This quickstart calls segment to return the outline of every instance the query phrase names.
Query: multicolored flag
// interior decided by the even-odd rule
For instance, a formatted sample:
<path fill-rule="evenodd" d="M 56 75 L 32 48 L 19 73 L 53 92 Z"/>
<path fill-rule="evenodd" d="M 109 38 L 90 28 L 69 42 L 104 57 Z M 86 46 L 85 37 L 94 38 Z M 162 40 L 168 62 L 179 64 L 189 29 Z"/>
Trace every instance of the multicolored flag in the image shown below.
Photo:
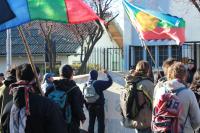
<path fill-rule="evenodd" d="M 166 39 L 175 40 L 177 44 L 183 44 L 185 41 L 185 21 L 181 18 L 176 17 L 168 14 L 164 14 L 159 12 L 157 12 L 150 10 L 145 9 L 134 5 L 124 0 L 123 2 L 124 8 L 127 14 L 133 25 L 139 33 L 141 38 L 145 40 L 160 40 Z"/>
<path fill-rule="evenodd" d="M 74 24 L 86 22 L 99 19 L 99 18 L 96 14 L 87 4 L 82 1 L 84 0 L 6 0 L 2 0 L 0 1 L 4 1 L 5 5 L 0 4 L 0 19 L 5 17 L 3 16 L 9 16 L 11 17 L 5 19 L 5 20 L 0 21 L 0 31 L 5 29 L 10 28 L 29 22 L 33 20 L 43 20 L 59 22 L 66 23 Z M 10 8 L 16 17 L 10 15 L 10 12 L 6 12 L 11 10 L 9 10 Z"/>

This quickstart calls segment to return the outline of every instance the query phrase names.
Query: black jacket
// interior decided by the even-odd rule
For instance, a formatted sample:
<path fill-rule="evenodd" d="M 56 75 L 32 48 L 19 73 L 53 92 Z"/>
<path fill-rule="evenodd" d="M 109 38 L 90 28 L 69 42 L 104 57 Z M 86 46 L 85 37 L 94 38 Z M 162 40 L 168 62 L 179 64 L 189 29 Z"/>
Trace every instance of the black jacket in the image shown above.
<path fill-rule="evenodd" d="M 79 125 L 80 121 L 82 121 L 86 119 L 84 113 L 83 109 L 84 99 L 82 93 L 79 88 L 76 84 L 73 80 L 63 79 L 59 80 L 55 80 L 54 83 L 55 87 L 62 90 L 62 89 L 66 91 L 66 92 L 70 89 L 75 86 L 76 86 L 78 87 L 76 87 L 68 93 L 69 98 L 69 102 L 72 108 L 72 120 L 77 122 Z"/>
<path fill-rule="evenodd" d="M 30 111 L 30 116 L 27 116 L 27 119 L 25 132 L 28 133 L 68 133 L 67 129 L 67 125 L 65 122 L 61 112 L 57 105 L 48 99 L 44 97 L 34 94 L 30 93 L 29 99 Z M 9 126 L 9 121 L 10 111 L 12 106 L 12 102 L 9 102 L 5 107 L 1 120 L 3 127 L 4 131 L 8 130 Z M 14 101 L 14 103 L 18 103 L 18 101 Z M 21 97 L 16 99 L 17 100 L 21 99 Z M 24 100 L 22 97 L 22 101 Z"/>

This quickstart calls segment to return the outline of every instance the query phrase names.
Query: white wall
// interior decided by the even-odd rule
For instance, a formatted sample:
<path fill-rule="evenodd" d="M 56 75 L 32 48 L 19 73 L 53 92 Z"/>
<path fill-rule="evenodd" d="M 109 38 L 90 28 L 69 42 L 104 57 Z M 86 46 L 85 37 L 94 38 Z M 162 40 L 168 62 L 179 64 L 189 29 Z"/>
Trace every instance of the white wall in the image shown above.
<path fill-rule="evenodd" d="M 100 47 L 101 48 L 107 48 L 114 47 L 118 47 L 117 43 L 113 40 L 111 35 L 106 31 L 105 26 L 104 28 L 104 32 L 101 38 L 97 43 L 95 46 L 96 48 Z"/>
<path fill-rule="evenodd" d="M 12 66 L 17 66 L 24 63 L 28 63 L 29 62 L 27 56 L 15 56 L 17 57 L 12 57 Z M 0 60 L 0 72 L 4 72 L 5 74 L 6 70 L 6 57 L 2 57 L 1 55 Z M 61 64 L 70 63 L 69 61 L 68 63 L 68 57 L 66 56 L 57 56 L 57 61 L 61 61 Z M 38 62 L 43 62 L 44 60 L 44 56 L 34 56 L 33 59 L 33 61 Z"/>

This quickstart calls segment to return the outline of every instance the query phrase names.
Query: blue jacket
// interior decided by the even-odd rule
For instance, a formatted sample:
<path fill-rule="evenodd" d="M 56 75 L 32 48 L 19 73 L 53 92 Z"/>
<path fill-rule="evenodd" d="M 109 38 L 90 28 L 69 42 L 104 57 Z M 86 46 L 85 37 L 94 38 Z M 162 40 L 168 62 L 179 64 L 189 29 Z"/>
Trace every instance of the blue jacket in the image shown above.
<path fill-rule="evenodd" d="M 96 89 L 96 93 L 101 97 L 94 103 L 92 104 L 99 105 L 103 105 L 105 104 L 105 100 L 103 91 L 107 89 L 112 85 L 113 81 L 110 75 L 108 74 L 107 73 L 108 81 L 101 80 L 97 80 L 98 74 L 99 73 L 95 70 L 92 70 L 90 73 L 89 83 L 93 83 L 94 88 Z"/>

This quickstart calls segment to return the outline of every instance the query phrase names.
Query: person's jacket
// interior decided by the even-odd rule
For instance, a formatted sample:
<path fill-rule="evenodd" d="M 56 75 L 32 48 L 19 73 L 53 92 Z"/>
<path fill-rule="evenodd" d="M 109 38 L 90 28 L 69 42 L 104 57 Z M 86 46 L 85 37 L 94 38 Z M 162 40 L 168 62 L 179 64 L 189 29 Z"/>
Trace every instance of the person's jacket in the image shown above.
<path fill-rule="evenodd" d="M 84 113 L 83 108 L 84 100 L 81 90 L 79 88 L 73 80 L 63 79 L 59 80 L 55 80 L 54 82 L 55 88 L 58 88 L 62 90 L 62 89 L 67 92 L 67 91 L 73 87 L 75 87 L 71 90 L 68 94 L 69 98 L 69 102 L 71 106 L 72 110 L 72 120 L 76 120 L 75 121 L 80 123 L 80 121 L 82 121 L 86 119 Z M 76 87 L 73 86 L 77 86 L 78 87 Z"/>
<path fill-rule="evenodd" d="M 45 96 L 47 96 L 53 89 L 54 91 L 54 86 L 53 82 L 45 81 L 41 86 L 43 93 L 44 91 Z"/>
<path fill-rule="evenodd" d="M 89 83 L 93 83 L 93 85 L 95 89 L 97 94 L 100 96 L 98 100 L 94 103 L 91 104 L 99 105 L 103 105 L 105 104 L 105 100 L 103 91 L 107 89 L 112 85 L 113 81 L 110 75 L 108 73 L 107 75 L 108 81 L 102 80 L 95 80 L 95 78 L 93 78 L 93 75 L 90 75 L 90 78 Z"/>
<path fill-rule="evenodd" d="M 179 123 L 183 126 L 186 120 L 186 123 L 184 127 L 184 133 L 192 133 L 197 129 L 200 127 L 200 112 L 198 104 L 195 96 L 191 89 L 187 88 L 187 89 L 181 91 L 178 95 L 178 96 L 180 100 L 183 105 L 183 111 L 180 116 L 179 119 Z M 163 95 L 166 91 L 167 88 L 167 91 L 174 90 L 184 87 L 186 87 L 185 85 L 181 83 L 176 79 L 168 81 L 165 82 L 163 87 L 159 88 L 159 90 L 155 93 L 154 104 L 156 106 L 158 101 L 162 94 Z"/>
<path fill-rule="evenodd" d="M 26 126 L 25 131 L 27 133 L 68 133 L 67 125 L 58 106 L 47 98 L 45 97 L 40 96 L 36 94 L 30 93 L 29 96 L 29 105 L 30 115 L 27 116 Z M 14 100 L 8 103 L 5 107 L 1 118 L 1 122 L 3 127 L 3 133 L 9 133 L 9 120 L 11 108 L 13 104 L 20 108 L 24 107 L 24 92 L 20 90 L 17 93 L 13 98 Z"/>
<path fill-rule="evenodd" d="M 3 86 L 0 87 L 0 100 L 1 98 L 0 103 L 0 109 L 1 113 L 2 113 L 5 106 L 11 99 L 12 101 L 12 95 L 9 95 L 9 85 L 16 82 L 16 78 L 12 76 L 8 76 L 10 77 L 6 77 L 8 78 L 3 82 Z"/>

